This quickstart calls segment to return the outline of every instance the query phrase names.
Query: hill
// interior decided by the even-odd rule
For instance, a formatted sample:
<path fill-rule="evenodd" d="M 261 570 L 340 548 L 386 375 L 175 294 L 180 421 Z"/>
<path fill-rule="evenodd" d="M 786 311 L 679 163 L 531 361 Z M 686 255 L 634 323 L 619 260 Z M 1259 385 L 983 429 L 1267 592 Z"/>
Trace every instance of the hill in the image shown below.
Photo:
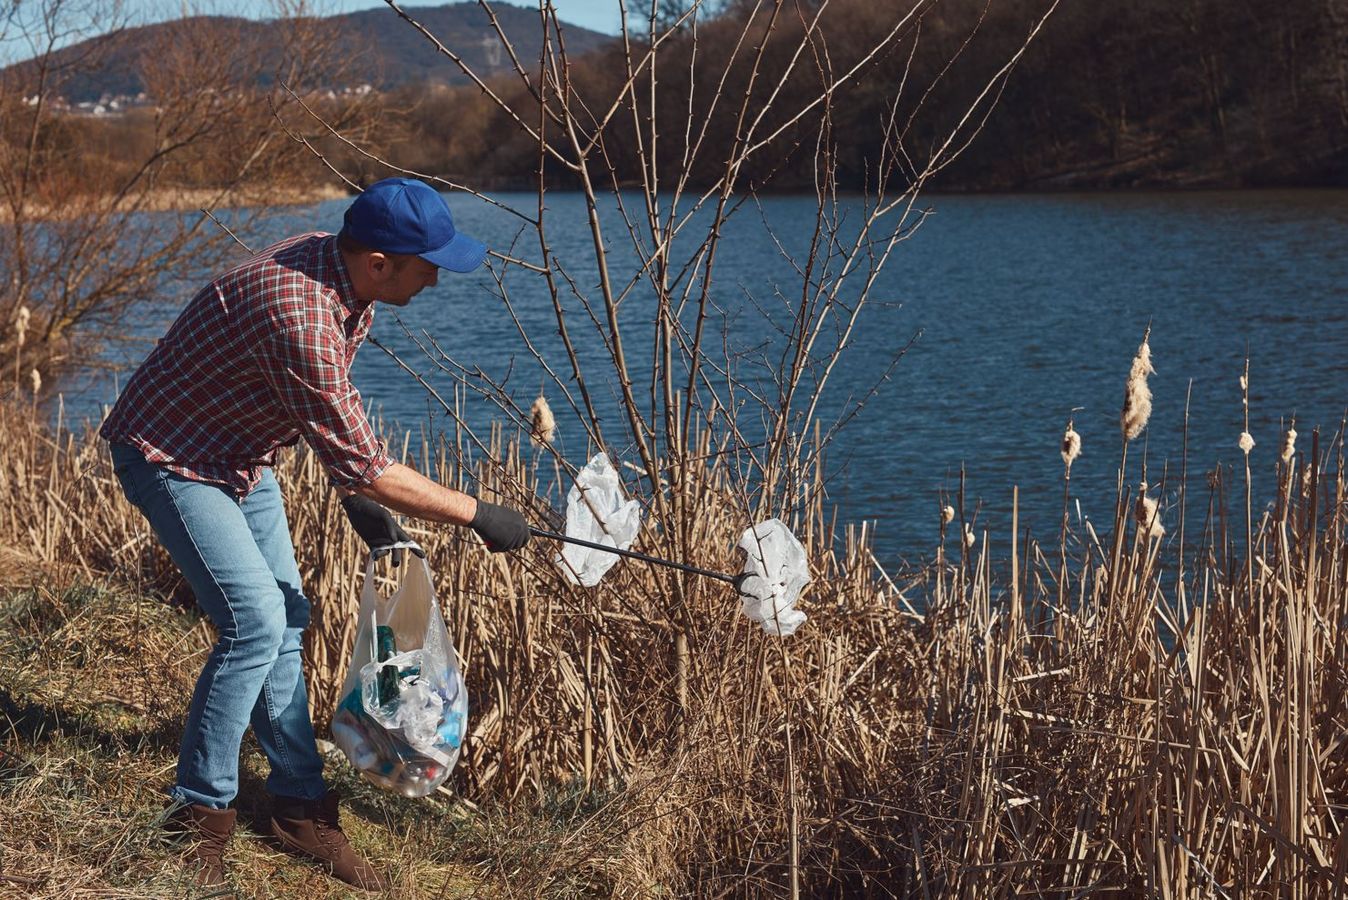
<path fill-rule="evenodd" d="M 177 20 L 136 27 L 76 43 L 52 55 L 53 65 L 72 70 L 61 91 L 69 103 L 95 102 L 106 95 L 133 97 L 146 90 L 144 68 L 162 49 L 190 42 L 197 44 L 230 44 L 255 48 L 262 63 L 255 74 L 258 81 L 266 83 L 281 61 L 282 30 L 298 23 L 222 16 L 192 16 Z M 338 89 L 363 85 L 386 89 L 417 83 L 466 84 L 469 80 L 423 36 L 389 8 L 378 8 L 300 22 L 301 27 L 327 29 L 334 46 L 342 49 L 340 72 L 329 86 Z M 407 12 L 478 72 L 490 76 L 510 71 L 512 67 L 486 12 L 476 3 L 463 2 L 439 6 L 405 8 Z M 501 3 L 494 7 L 497 21 L 524 65 L 538 58 L 542 43 L 537 11 Z M 610 41 L 610 36 L 578 26 L 567 25 L 564 32 L 569 52 L 578 57 Z M 32 82 L 36 73 L 33 62 L 28 60 L 0 71 Z"/>
<path fill-rule="evenodd" d="M 359 73 L 361 82 L 384 88 L 423 82 L 450 84 L 468 83 L 466 77 L 420 33 L 410 27 L 389 8 L 364 10 L 332 19 L 352 47 L 362 48 L 353 61 L 352 79 Z M 512 65 L 486 13 L 478 4 L 466 2 L 435 7 L 406 8 L 407 13 L 479 72 L 490 76 L 512 70 Z M 542 40 L 538 11 L 522 7 L 499 3 L 493 7 L 497 20 L 525 67 L 537 66 Z M 614 40 L 611 36 L 570 24 L 564 31 L 567 49 L 574 59 Z"/>

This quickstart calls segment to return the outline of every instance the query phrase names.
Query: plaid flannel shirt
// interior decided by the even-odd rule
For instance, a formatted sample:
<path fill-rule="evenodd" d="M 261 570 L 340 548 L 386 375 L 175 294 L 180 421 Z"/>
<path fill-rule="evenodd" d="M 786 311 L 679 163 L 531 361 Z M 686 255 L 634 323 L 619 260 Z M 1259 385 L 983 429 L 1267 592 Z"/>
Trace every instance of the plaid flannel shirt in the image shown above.
<path fill-rule="evenodd" d="M 207 285 L 192 300 L 129 381 L 99 432 L 108 441 L 132 445 L 150 461 L 190 479 L 221 484 L 243 497 L 256 486 L 265 467 L 274 464 L 278 449 L 305 438 L 338 486 L 351 487 L 371 483 L 393 463 L 383 442 L 377 439 L 349 377 L 350 366 L 374 318 L 371 302 L 357 302 L 334 236 L 314 232 L 279 242 Z"/>

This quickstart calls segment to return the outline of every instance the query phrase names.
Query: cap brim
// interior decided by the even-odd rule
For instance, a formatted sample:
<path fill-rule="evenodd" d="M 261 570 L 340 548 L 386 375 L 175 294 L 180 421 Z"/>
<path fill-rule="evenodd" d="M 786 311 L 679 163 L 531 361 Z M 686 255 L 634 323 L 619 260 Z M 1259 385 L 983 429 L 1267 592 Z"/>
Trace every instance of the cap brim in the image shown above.
<path fill-rule="evenodd" d="M 457 233 L 448 243 L 437 249 L 419 254 L 420 258 L 446 270 L 462 273 L 472 272 L 481 265 L 487 254 L 487 247 L 481 242 L 463 233 Z"/>

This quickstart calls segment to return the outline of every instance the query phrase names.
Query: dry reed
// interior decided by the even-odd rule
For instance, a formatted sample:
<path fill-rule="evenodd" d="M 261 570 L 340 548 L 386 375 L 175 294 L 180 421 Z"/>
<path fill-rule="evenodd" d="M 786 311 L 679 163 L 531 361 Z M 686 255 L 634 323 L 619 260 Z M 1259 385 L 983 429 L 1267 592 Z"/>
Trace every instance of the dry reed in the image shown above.
<path fill-rule="evenodd" d="M 1069 478 L 1072 464 L 1079 456 L 1081 452 L 1081 437 L 1074 429 L 1073 422 L 1069 420 L 1062 439 L 1060 451 L 1067 475 Z"/>
<path fill-rule="evenodd" d="M 600 798 L 607 818 L 568 837 L 616 894 L 770 895 L 786 890 L 791 846 L 799 846 L 802 889 L 815 895 L 940 896 L 1329 896 L 1348 885 L 1348 833 L 1339 814 L 1348 792 L 1340 709 L 1348 683 L 1348 554 L 1342 441 L 1326 448 L 1313 433 L 1301 480 L 1288 477 L 1284 513 L 1252 523 L 1248 579 L 1226 515 L 1211 517 L 1180 574 L 1152 540 L 1129 541 L 1126 528 L 1064 536 L 1063 563 L 1036 542 L 1010 542 L 1012 580 L 1004 580 L 987 550 L 919 571 L 902 589 L 877 574 L 865 533 L 849 531 L 837 552 L 818 502 L 793 525 L 809 553 L 815 580 L 802 602 L 812 622 L 784 644 L 747 626 L 723 588 L 647 568 L 621 565 L 594 591 L 571 587 L 540 551 L 498 558 L 449 531 L 420 529 L 470 685 L 473 727 L 455 790 L 482 803 L 549 796 L 571 783 Z M 0 529 L 42 565 L 105 574 L 170 593 L 177 577 L 115 485 L 104 450 L 91 437 L 49 432 L 26 407 L 0 406 L 0 487 L 11 500 L 0 511 Z M 315 613 L 307 647 L 316 717 L 327 719 L 350 641 L 362 557 L 311 454 L 294 451 L 278 467 Z M 691 528 L 685 559 L 714 569 L 738 566 L 729 547 L 745 522 L 711 453 L 685 499 Z M 527 505 L 538 476 L 499 432 L 488 448 L 497 463 L 475 465 L 454 442 L 406 449 L 405 457 L 452 484 L 479 476 L 479 492 Z M 1142 490 L 1137 533 L 1155 534 L 1157 508 Z M 793 808 L 783 776 L 788 736 L 796 759 Z M 900 613 L 899 594 L 927 596 L 926 607 Z M 661 552 L 660 534 L 647 533 L 645 549 Z"/>
<path fill-rule="evenodd" d="M 1158 501 L 1147 494 L 1148 486 L 1146 482 L 1141 482 L 1134 508 L 1134 516 L 1139 532 L 1154 540 L 1158 540 L 1164 537 L 1165 529 L 1161 523 L 1158 508 Z"/>
<path fill-rule="evenodd" d="M 1147 425 L 1152 409 L 1152 395 L 1147 381 L 1148 375 L 1156 373 L 1151 361 L 1151 353 L 1148 341 L 1150 332 L 1148 328 L 1132 362 L 1126 383 L 1124 400 L 1120 415 L 1120 423 L 1125 441 L 1130 441 L 1136 438 Z"/>
<path fill-rule="evenodd" d="M 540 393 L 531 406 L 531 440 L 535 446 L 541 447 L 552 443 L 556 427 L 556 421 L 551 409 L 544 395 Z"/>

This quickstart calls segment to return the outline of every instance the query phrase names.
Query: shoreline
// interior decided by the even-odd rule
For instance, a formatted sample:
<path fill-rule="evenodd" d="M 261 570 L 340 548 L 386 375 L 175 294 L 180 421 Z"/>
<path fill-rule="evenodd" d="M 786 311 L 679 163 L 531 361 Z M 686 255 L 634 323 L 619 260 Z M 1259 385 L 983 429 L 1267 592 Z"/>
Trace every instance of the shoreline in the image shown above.
<path fill-rule="evenodd" d="M 112 204 L 108 195 L 76 195 L 66 204 L 55 208 L 30 203 L 24 210 L 26 222 L 69 221 L 87 216 L 98 217 L 134 212 L 153 213 L 209 209 L 213 210 L 253 207 L 279 207 L 307 205 L 350 197 L 349 193 L 339 185 L 324 183 L 308 187 L 272 186 L 224 192 L 217 188 L 157 187 L 128 196 L 119 203 Z M 11 224 L 14 219 L 11 209 L 0 207 L 0 225 Z"/>
<path fill-rule="evenodd" d="M 353 197 L 352 193 L 339 184 L 324 183 L 308 187 L 276 186 L 236 191 L 223 194 L 216 188 L 158 187 L 125 199 L 113 209 L 108 206 L 107 195 L 78 195 L 58 210 L 31 203 L 27 208 L 25 220 L 31 222 L 68 221 L 85 216 L 105 216 L 130 212 L 155 213 L 266 207 L 302 206 Z M 1166 195 L 1290 193 L 1306 194 L 1348 192 L 1348 185 L 1305 186 L 1145 186 L 1127 187 L 1038 185 L 1033 187 L 997 188 L 932 187 L 921 192 L 924 197 L 994 197 L 1096 195 Z M 505 178 L 478 188 L 485 195 L 501 194 L 534 193 L 536 186 Z M 785 187 L 757 191 L 760 196 L 790 196 L 807 192 Z M 10 209 L 0 206 L 0 226 L 11 224 L 13 219 Z M 548 193 L 569 193 L 577 189 L 564 185 L 548 185 Z M 838 196 L 865 196 L 860 192 L 844 191 Z"/>

